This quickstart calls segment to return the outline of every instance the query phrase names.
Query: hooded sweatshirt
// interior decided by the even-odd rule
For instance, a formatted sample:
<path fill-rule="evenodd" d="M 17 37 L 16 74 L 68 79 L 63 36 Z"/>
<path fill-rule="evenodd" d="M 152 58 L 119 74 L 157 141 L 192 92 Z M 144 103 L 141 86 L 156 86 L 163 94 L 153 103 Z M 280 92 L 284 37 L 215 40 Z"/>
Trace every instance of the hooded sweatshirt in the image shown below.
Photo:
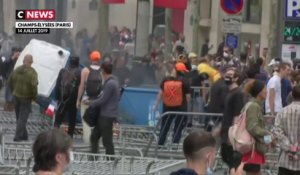
<path fill-rule="evenodd" d="M 9 87 L 12 91 L 12 94 L 17 97 L 22 98 L 26 98 L 35 99 L 37 95 L 38 77 L 37 73 L 32 67 L 28 67 L 24 65 L 23 65 L 21 66 L 20 66 L 12 72 L 11 76 L 9 78 L 8 83 Z"/>
<path fill-rule="evenodd" d="M 191 169 L 188 169 L 184 168 L 186 169 L 181 169 L 176 172 L 171 173 L 170 175 L 198 175 L 195 171 Z"/>

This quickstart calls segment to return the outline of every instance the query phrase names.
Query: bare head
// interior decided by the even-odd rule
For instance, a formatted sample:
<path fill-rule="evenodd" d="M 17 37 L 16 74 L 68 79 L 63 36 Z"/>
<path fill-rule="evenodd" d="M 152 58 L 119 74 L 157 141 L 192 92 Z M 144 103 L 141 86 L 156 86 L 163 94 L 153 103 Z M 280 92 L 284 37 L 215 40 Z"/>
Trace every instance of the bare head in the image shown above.
<path fill-rule="evenodd" d="M 31 54 L 27 54 L 27 56 L 26 54 L 23 61 L 23 65 L 27 66 L 31 66 L 33 62 L 33 58 Z"/>

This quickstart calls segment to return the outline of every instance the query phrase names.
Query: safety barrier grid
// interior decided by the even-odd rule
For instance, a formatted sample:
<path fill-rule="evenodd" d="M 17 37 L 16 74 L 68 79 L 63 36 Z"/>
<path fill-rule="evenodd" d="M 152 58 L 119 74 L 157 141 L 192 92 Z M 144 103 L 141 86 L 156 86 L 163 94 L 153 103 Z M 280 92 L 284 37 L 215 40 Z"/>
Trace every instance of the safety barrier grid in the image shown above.
<path fill-rule="evenodd" d="M 195 86 L 191 87 L 191 103 L 190 107 L 189 112 L 204 112 L 205 110 L 205 108 L 208 104 L 209 103 L 210 87 L 200 86 Z"/>
<path fill-rule="evenodd" d="M 44 116 L 43 116 L 40 114 L 32 113 L 32 115 L 31 113 L 27 122 L 27 127 L 28 135 L 36 135 L 41 132 L 44 131 L 51 129 L 53 126 L 53 122 L 51 118 Z M 8 112 L 0 111 L 0 125 L 5 131 L 6 135 L 10 134 L 11 135 L 15 134 L 16 126 L 16 118 L 14 113 L 10 112 Z"/>
<path fill-rule="evenodd" d="M 116 175 L 137 175 L 158 174 L 162 174 L 162 172 L 170 172 L 175 169 L 183 167 L 185 162 L 184 160 L 163 160 L 151 158 L 134 157 L 124 156 L 113 156 L 97 154 L 84 153 L 74 152 L 74 161 L 72 162 L 71 169 L 64 174 L 103 174 L 107 175 L 111 174 Z M 32 151 L 29 149 L 21 149 L 5 148 L 4 160 L 5 164 L 4 166 L 0 166 L 0 172 L 7 173 L 11 172 L 18 171 L 18 174 L 32 174 L 31 170 L 33 165 L 32 158 Z"/>
<path fill-rule="evenodd" d="M 154 138 L 150 139 L 147 147 L 144 154 L 146 156 L 153 156 L 157 158 L 159 152 L 159 156 L 168 156 L 165 158 L 175 158 L 172 156 L 175 156 L 174 152 L 182 152 L 182 141 L 184 137 L 188 135 L 193 129 L 204 129 L 203 127 L 208 127 L 213 121 L 215 125 L 221 121 L 222 114 L 210 113 L 204 113 L 182 112 L 166 112 L 160 116 L 159 120 L 153 132 L 158 136 L 158 141 L 154 144 Z M 170 154 L 163 154 L 167 150 Z M 151 151 L 155 155 L 150 155 Z M 153 143 L 154 145 L 154 150 L 150 150 L 153 149 Z M 181 157 L 183 156 L 181 153 Z"/>
<path fill-rule="evenodd" d="M 137 126 L 129 125 L 119 125 L 116 129 L 117 133 L 114 137 L 114 141 L 116 146 L 116 153 L 120 157 L 125 157 L 129 155 L 134 155 L 140 157 L 152 157 L 155 159 L 159 158 L 176 159 L 184 159 L 182 151 L 182 141 L 184 137 L 194 129 L 203 128 L 205 119 L 210 120 L 211 118 L 215 118 L 215 120 L 220 121 L 221 114 L 216 114 L 184 112 L 170 112 L 162 114 L 156 127 Z M 184 118 L 189 118 L 186 120 L 180 120 L 179 123 L 184 122 L 182 131 L 182 135 L 180 140 L 178 144 L 172 143 L 172 134 L 180 131 L 172 129 L 170 128 L 174 128 L 175 118 L 171 123 L 166 138 L 166 142 L 163 146 L 158 144 L 159 141 L 160 131 L 167 125 L 163 126 L 161 124 L 163 118 L 167 118 L 171 115 Z M 276 174 L 277 170 L 277 166 L 279 153 L 279 149 L 278 148 L 269 151 L 266 155 L 266 165 L 262 166 L 262 171 L 263 171 L 269 174 Z M 12 149 L 30 149 L 31 143 L 21 143 L 8 143 Z M 224 168 L 223 163 L 220 156 L 219 150 L 214 167 L 214 171 L 220 168 Z M 274 123 L 274 118 L 266 116 L 267 129 L 268 127 L 270 130 Z M 89 145 L 75 145 L 74 148 L 75 151 L 81 151 L 81 149 L 85 147 L 89 152 Z M 4 147 L 2 145 L 0 159 L 4 154 Z M 1 164 L 4 166 L 8 166 L 11 170 L 14 166 Z M 19 168 L 15 167 L 15 171 L 22 172 Z M 185 121 L 191 121 L 192 125 L 187 122 Z M 89 153 L 81 153 L 86 155 Z M 169 123 L 166 120 L 165 123 Z M 0 169 L 0 175 L 1 173 L 1 167 Z"/>

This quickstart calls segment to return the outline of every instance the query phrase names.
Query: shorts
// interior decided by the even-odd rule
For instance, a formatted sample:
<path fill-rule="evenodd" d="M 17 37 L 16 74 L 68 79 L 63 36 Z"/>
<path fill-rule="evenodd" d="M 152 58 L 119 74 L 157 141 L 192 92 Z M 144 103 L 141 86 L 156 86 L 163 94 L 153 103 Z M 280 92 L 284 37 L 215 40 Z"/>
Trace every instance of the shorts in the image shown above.
<path fill-rule="evenodd" d="M 230 169 L 234 168 L 237 169 L 241 163 L 242 158 L 242 154 L 236 151 L 234 151 L 232 146 L 225 143 L 222 143 L 221 148 L 221 154 L 222 160 L 226 163 L 229 168 Z"/>
<path fill-rule="evenodd" d="M 260 172 L 261 166 L 258 164 L 245 164 L 243 168 L 243 169 L 245 172 L 256 173 Z"/>

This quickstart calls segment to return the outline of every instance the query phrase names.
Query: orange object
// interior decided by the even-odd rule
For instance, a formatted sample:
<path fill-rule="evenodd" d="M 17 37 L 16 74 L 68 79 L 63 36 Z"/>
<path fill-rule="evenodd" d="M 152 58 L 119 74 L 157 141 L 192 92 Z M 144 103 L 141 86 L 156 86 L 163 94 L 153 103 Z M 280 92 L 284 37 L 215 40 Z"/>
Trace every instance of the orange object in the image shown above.
<path fill-rule="evenodd" d="M 189 72 L 189 71 L 186 67 L 184 63 L 180 62 L 179 62 L 177 63 L 176 63 L 175 67 L 176 71 Z"/>
<path fill-rule="evenodd" d="M 94 51 L 92 52 L 91 52 L 90 56 L 90 60 L 93 61 L 100 61 L 101 57 L 101 53 L 98 51 Z"/>
<path fill-rule="evenodd" d="M 183 91 L 182 86 L 183 86 L 181 81 L 171 80 L 170 81 L 166 81 L 164 84 L 163 95 L 163 102 L 165 106 L 170 107 L 180 107 L 183 103 Z"/>

